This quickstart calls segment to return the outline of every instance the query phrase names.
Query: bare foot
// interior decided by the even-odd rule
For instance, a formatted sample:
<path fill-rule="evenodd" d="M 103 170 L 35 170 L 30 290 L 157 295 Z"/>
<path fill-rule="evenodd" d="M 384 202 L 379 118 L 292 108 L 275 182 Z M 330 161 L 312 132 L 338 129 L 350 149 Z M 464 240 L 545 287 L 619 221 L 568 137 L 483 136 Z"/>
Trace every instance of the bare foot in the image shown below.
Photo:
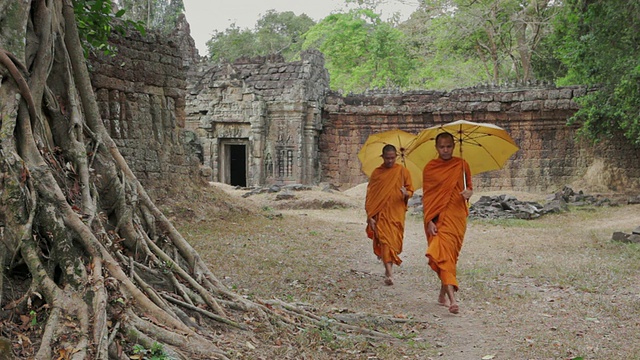
<path fill-rule="evenodd" d="M 393 285 L 394 283 L 392 278 L 390 277 L 386 277 L 384 281 L 385 284 L 389 286 Z"/>
<path fill-rule="evenodd" d="M 448 306 L 448 302 L 446 298 L 446 296 L 441 294 L 438 299 L 438 304 L 442 306 Z"/>
<path fill-rule="evenodd" d="M 453 314 L 458 314 L 459 312 L 459 306 L 456 304 L 451 304 L 453 305 L 449 306 L 449 312 Z"/>

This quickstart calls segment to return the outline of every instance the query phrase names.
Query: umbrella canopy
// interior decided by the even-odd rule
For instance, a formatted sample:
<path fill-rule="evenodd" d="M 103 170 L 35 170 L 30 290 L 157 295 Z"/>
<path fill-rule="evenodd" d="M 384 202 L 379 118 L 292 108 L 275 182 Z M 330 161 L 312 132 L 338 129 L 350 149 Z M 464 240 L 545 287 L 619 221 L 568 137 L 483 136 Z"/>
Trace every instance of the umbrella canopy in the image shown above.
<path fill-rule="evenodd" d="M 468 162 L 472 175 L 503 168 L 506 162 L 519 148 L 509 134 L 502 128 L 495 125 L 478 123 L 462 120 L 428 128 L 420 132 L 406 151 L 409 160 L 422 168 L 431 160 L 437 158 L 438 154 L 435 145 L 435 138 L 439 133 L 447 132 L 453 135 L 456 145 L 453 155 L 463 158 Z"/>
<path fill-rule="evenodd" d="M 400 130 L 391 130 L 370 135 L 358 153 L 358 157 L 361 163 L 361 169 L 369 178 L 373 171 L 383 163 L 382 154 L 382 150 L 385 145 L 390 144 L 395 146 L 397 151 L 398 157 L 396 162 L 404 166 L 409 170 L 414 188 L 421 188 L 422 180 L 422 167 L 407 159 L 407 149 L 412 143 L 415 140 L 416 136 L 410 133 Z"/>

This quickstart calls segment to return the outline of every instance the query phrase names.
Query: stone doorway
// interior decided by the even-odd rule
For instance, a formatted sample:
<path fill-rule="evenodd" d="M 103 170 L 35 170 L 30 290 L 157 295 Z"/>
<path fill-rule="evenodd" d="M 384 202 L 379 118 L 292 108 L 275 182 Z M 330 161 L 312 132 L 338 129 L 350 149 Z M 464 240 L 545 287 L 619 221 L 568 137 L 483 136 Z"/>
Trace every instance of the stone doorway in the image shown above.
<path fill-rule="evenodd" d="M 230 185 L 246 187 L 247 185 L 247 150 L 248 140 L 234 139 L 232 140 L 226 140 L 221 142 L 221 149 L 220 154 L 221 164 L 220 173 L 222 182 Z"/>

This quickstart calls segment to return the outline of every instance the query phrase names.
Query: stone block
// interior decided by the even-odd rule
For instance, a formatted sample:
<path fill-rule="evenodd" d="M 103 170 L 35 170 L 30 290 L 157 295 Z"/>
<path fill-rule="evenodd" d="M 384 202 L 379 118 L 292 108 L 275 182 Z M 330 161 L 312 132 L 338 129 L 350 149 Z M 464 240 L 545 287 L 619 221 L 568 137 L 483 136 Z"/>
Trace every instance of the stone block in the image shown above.
<path fill-rule="evenodd" d="M 499 102 L 492 102 L 486 105 L 488 106 L 486 107 L 487 111 L 492 112 L 497 112 L 501 111 L 501 103 Z"/>
<path fill-rule="evenodd" d="M 526 101 L 543 100 L 547 98 L 547 95 L 545 90 L 530 90 L 524 92 L 524 100 Z"/>
<path fill-rule="evenodd" d="M 558 101 L 556 100 L 545 100 L 543 104 L 543 108 L 545 109 L 552 110 L 557 108 Z"/>
<path fill-rule="evenodd" d="M 541 109 L 541 105 L 539 101 L 523 101 L 521 104 L 521 109 L 523 112 L 530 111 L 536 111 Z"/>
<path fill-rule="evenodd" d="M 629 234 L 621 232 L 614 232 L 612 236 L 612 240 L 621 242 L 626 243 L 640 243 L 640 235 L 636 234 Z"/>

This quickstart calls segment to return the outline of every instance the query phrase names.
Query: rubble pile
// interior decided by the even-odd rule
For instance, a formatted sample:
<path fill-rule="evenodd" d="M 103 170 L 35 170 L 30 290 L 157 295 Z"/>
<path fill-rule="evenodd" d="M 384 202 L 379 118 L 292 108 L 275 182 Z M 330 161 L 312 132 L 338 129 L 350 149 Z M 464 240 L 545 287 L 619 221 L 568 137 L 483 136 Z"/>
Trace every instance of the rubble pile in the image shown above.
<path fill-rule="evenodd" d="M 482 196 L 470 206 L 470 218 L 503 219 L 509 218 L 526 219 L 535 219 L 545 214 L 569 211 L 570 207 L 591 206 L 615 206 L 619 205 L 619 201 L 614 201 L 606 197 L 599 195 L 590 195 L 586 194 L 582 191 L 575 192 L 572 188 L 565 186 L 559 191 L 547 197 L 545 202 L 541 203 L 532 201 L 520 201 L 515 196 L 506 194 L 491 196 Z M 420 194 L 415 194 L 409 201 L 409 207 L 413 214 L 422 213 L 422 198 Z M 630 198 L 627 203 L 632 205 L 635 198 Z"/>
<path fill-rule="evenodd" d="M 245 198 L 255 195 L 266 193 L 278 193 L 279 200 L 290 199 L 296 197 L 290 192 L 295 191 L 309 191 L 314 189 L 310 186 L 299 184 L 281 185 L 272 185 L 268 187 L 260 187 L 254 188 L 241 196 Z"/>
<path fill-rule="evenodd" d="M 482 196 L 479 200 L 472 204 L 469 210 L 470 217 L 475 218 L 490 218 L 488 219 L 505 218 L 534 219 L 548 213 L 559 212 L 568 210 L 568 206 L 560 201 L 544 206 L 536 202 L 526 201 L 520 201 L 512 195 L 503 195 L 494 196 Z"/>
<path fill-rule="evenodd" d="M 610 199 L 606 197 L 599 195 L 589 195 L 585 194 L 582 190 L 576 193 L 573 189 L 568 186 L 564 186 L 563 189 L 550 196 L 547 200 L 551 202 L 556 201 L 562 200 L 567 204 L 573 206 L 581 206 L 590 205 L 595 206 L 614 205 L 618 205 Z"/>
<path fill-rule="evenodd" d="M 630 233 L 618 232 L 614 232 L 612 236 L 612 240 L 621 242 L 626 243 L 640 243 L 640 226 L 639 226 L 629 234 Z"/>

